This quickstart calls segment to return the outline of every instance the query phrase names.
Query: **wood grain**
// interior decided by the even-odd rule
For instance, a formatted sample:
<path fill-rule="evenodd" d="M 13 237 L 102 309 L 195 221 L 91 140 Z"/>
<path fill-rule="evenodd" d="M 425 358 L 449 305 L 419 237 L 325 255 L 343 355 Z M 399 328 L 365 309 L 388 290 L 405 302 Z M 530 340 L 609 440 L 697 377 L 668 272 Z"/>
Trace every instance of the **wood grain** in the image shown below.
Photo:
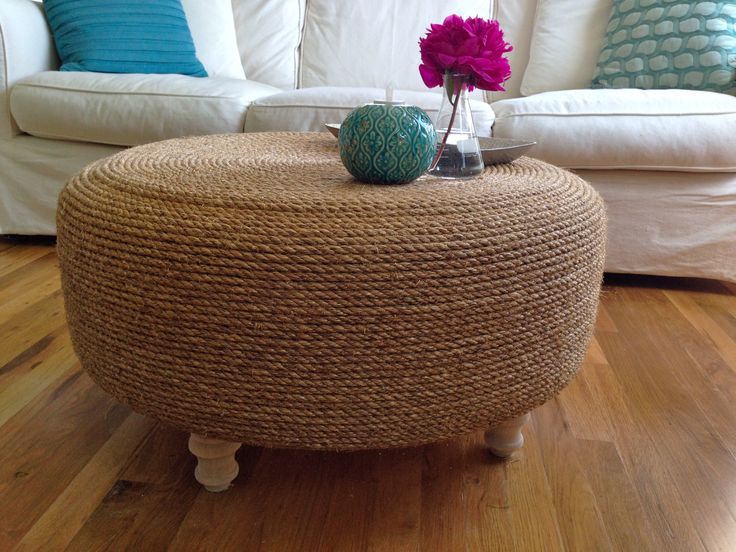
<path fill-rule="evenodd" d="M 52 333 L 59 328 L 63 328 L 63 333 L 68 335 L 65 325 L 65 316 L 63 308 L 63 299 L 59 288 L 54 293 L 34 303 L 18 314 L 0 325 L 0 334 L 3 346 L 0 350 L 0 375 L 8 373 L 26 358 L 36 352 L 43 341 Z"/>
<path fill-rule="evenodd" d="M 40 393 L 60 379 L 72 376 L 74 372 L 78 371 L 77 360 L 72 349 L 68 334 L 63 327 L 44 337 L 0 371 L 0 427 L 13 416 L 34 399 Z"/>
<path fill-rule="evenodd" d="M 60 279 L 57 260 L 54 254 L 49 253 L 15 270 L 10 272 L 0 279 L 0 303 L 3 307 L 0 313 L 0 324 L 13 318 L 32 304 L 58 291 L 60 284 Z"/>
<path fill-rule="evenodd" d="M 579 376 L 559 396 L 536 411 L 523 431 L 527 444 L 506 462 L 495 458 L 484 449 L 482 430 L 450 441 L 410 449 L 340 453 L 269 450 L 244 446 L 237 454 L 241 471 L 229 492 L 209 494 L 193 479 L 194 459 L 187 450 L 187 435 L 142 417 L 109 399 L 80 369 L 65 324 L 55 255 L 51 246 L 32 241 L 0 241 L 0 550 L 213 550 L 349 552 L 375 551 L 450 552 L 593 550 L 690 552 L 736 550 L 736 341 L 736 285 L 711 281 L 607 275 L 594 337 Z"/>
<path fill-rule="evenodd" d="M 506 462 L 508 485 L 508 495 L 511 518 L 512 535 L 516 550 L 543 550 L 553 552 L 564 550 L 563 538 L 550 483 L 547 477 L 539 435 L 535 430 L 536 424 L 531 422 L 524 429 L 525 445 L 511 460 Z M 534 414 L 531 421 L 535 421 Z"/>
<path fill-rule="evenodd" d="M 195 460 L 187 451 L 188 434 L 171 430 L 159 424 L 142 443 L 87 521 L 70 542 L 68 549 L 89 551 L 109 549 L 111 541 L 115 543 L 114 548 L 126 550 L 165 550 L 175 536 L 201 488 L 192 478 Z"/>
<path fill-rule="evenodd" d="M 155 422 L 151 420 L 132 413 L 100 448 L 85 466 L 65 488 L 26 534 L 18 545 L 17 550 L 63 550 L 81 528 L 94 510 L 107 494 L 107 490 L 115 483 L 121 470 L 130 457 L 153 427 Z"/>
<path fill-rule="evenodd" d="M 535 411 L 536 434 L 539 436 L 543 461 L 562 538 L 566 549 L 583 551 L 592 550 L 602 551 L 611 550 L 611 543 L 595 497 L 583 470 L 576 449 L 576 440 L 568 430 L 563 419 L 563 412 L 554 399 Z M 565 466 L 564 470 L 558 469 L 559 466 Z"/>

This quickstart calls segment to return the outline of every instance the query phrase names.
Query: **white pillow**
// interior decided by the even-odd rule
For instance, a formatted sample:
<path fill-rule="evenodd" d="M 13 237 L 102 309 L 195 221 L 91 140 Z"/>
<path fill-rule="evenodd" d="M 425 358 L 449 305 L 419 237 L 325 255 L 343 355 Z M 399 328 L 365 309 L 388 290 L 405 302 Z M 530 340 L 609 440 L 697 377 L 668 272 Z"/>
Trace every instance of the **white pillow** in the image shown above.
<path fill-rule="evenodd" d="M 539 0 L 536 15 L 530 50 L 530 58 L 520 88 L 521 94 L 525 96 L 550 91 L 590 88 L 592 76 L 596 68 L 599 54 L 613 6 L 612 0 Z"/>
<path fill-rule="evenodd" d="M 246 78 L 240 58 L 236 37 L 232 6 L 230 0 L 182 0 L 182 5 L 187 18 L 198 58 L 205 68 L 210 77 L 223 77 L 241 79 Z"/>
<path fill-rule="evenodd" d="M 426 91 L 418 71 L 420 61 L 419 40 L 425 33 L 430 23 L 441 23 L 447 15 L 456 13 L 464 17 L 477 16 L 488 18 L 491 13 L 491 0 L 309 0 L 305 20 L 300 81 L 300 87 L 327 86 L 339 86 L 384 88 L 393 82 L 395 89 Z M 440 87 L 431 90 L 441 92 Z"/>
<path fill-rule="evenodd" d="M 297 87 L 297 77 L 299 53 L 305 8 L 305 0 L 232 0 L 238 46 L 240 50 L 241 62 L 249 79 L 283 89 L 293 89 Z"/>

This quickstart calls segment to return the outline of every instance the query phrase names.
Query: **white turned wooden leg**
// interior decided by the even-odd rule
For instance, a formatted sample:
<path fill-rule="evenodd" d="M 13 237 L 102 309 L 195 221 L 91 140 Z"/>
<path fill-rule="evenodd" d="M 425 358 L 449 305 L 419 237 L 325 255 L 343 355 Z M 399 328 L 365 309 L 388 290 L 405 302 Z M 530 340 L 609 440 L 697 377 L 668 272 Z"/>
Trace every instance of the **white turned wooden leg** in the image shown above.
<path fill-rule="evenodd" d="M 530 418 L 530 413 L 525 415 L 508 420 L 497 426 L 485 432 L 484 436 L 486 445 L 494 455 L 504 458 L 508 457 L 515 451 L 521 448 L 524 443 L 524 438 L 521 432 L 522 427 L 527 423 Z"/>
<path fill-rule="evenodd" d="M 202 484 L 207 491 L 214 492 L 226 491 L 239 472 L 239 466 L 235 458 L 236 452 L 242 444 L 225 441 L 220 439 L 206 437 L 196 434 L 190 434 L 189 449 L 198 459 L 198 463 L 195 469 L 195 479 Z"/>

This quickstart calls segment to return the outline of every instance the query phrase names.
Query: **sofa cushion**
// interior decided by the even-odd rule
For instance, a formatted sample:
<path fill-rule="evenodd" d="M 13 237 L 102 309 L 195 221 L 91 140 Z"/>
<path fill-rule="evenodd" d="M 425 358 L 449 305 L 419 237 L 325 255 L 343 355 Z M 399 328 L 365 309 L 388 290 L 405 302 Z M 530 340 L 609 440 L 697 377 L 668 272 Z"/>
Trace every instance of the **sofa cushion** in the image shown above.
<path fill-rule="evenodd" d="M 491 104 L 497 116 L 493 136 L 535 139 L 539 142 L 532 155 L 566 168 L 663 170 L 680 171 L 736 171 L 736 157 L 733 152 L 733 130 L 736 126 L 736 97 L 710 92 L 679 90 L 649 90 L 621 89 L 617 90 L 579 90 L 548 92 L 528 97 L 499 101 Z"/>
<path fill-rule="evenodd" d="M 18 82 L 11 91 L 11 112 L 21 130 L 29 134 L 41 137 L 130 146 L 181 136 L 235 132 L 242 132 L 246 109 L 253 100 L 280 91 L 273 87 L 252 81 L 222 78 L 197 78 L 178 75 L 102 74 L 66 72 L 42 72 Z"/>
<path fill-rule="evenodd" d="M 520 91 L 525 96 L 548 91 L 589 88 L 599 55 L 599 46 L 603 41 L 612 7 L 612 0 L 539 0 L 536 10 L 534 27 L 530 45 L 529 62 L 524 73 Z"/>
<path fill-rule="evenodd" d="M 247 78 L 240 58 L 236 34 L 233 10 L 230 0 L 181 0 L 187 18 L 198 57 L 211 77 L 240 78 Z"/>
<path fill-rule="evenodd" d="M 247 78 L 283 89 L 293 89 L 297 87 L 297 77 L 299 57 L 299 50 L 306 4 L 305 0 L 232 0 L 237 38 L 241 59 Z"/>
<path fill-rule="evenodd" d="M 490 17 L 492 1 L 488 0 L 375 0 L 368 2 L 357 1 L 309 0 L 307 8 L 302 49 L 301 87 L 326 86 L 363 86 L 386 87 L 392 80 L 396 88 L 422 91 L 427 90 L 418 73 L 420 59 L 418 41 L 431 23 L 441 23 L 446 16 L 455 13 L 464 16 Z"/>
<path fill-rule="evenodd" d="M 504 32 L 505 40 L 513 45 L 513 50 L 507 54 L 512 70 L 512 75 L 503 85 L 507 92 L 492 92 L 486 95 L 489 99 L 498 100 L 520 96 L 520 87 L 529 60 L 531 39 L 537 5 L 537 0 L 494 1 L 494 15 L 498 20 Z"/>
<path fill-rule="evenodd" d="M 385 90 L 374 88 L 330 87 L 315 87 L 284 92 L 256 100 L 248 109 L 245 122 L 245 131 L 317 131 L 324 130 L 324 123 L 340 123 L 356 107 L 384 97 Z M 431 118 L 435 117 L 441 102 L 441 95 L 432 92 L 396 91 L 395 98 L 420 107 L 426 111 Z M 470 100 L 477 132 L 482 136 L 488 136 L 493 125 L 494 115 L 490 106 L 485 102 Z"/>

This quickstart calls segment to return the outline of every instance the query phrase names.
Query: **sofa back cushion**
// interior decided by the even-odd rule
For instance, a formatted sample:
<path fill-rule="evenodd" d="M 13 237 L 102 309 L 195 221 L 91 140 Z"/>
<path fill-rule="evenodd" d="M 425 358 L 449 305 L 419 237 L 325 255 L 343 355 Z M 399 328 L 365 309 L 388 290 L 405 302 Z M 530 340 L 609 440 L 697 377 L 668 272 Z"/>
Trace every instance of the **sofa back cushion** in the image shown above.
<path fill-rule="evenodd" d="M 237 39 L 241 59 L 247 78 L 283 89 L 294 89 L 297 85 L 297 78 L 300 44 L 306 0 L 232 0 Z"/>
<path fill-rule="evenodd" d="M 419 56 L 418 40 L 431 22 L 441 21 L 449 13 L 497 18 L 515 49 L 508 55 L 512 65 L 512 76 L 505 86 L 508 92 L 488 94 L 494 99 L 517 97 L 527 62 L 537 0 L 383 0 L 368 2 L 325 0 L 232 0 L 237 37 L 242 62 L 247 78 L 285 89 L 312 86 L 372 86 L 383 88 L 391 82 L 399 89 L 426 90 L 418 74 Z M 590 46 L 598 51 L 600 44 Z"/>
<path fill-rule="evenodd" d="M 384 88 L 392 82 L 396 88 L 407 90 L 427 90 L 419 75 L 418 68 L 420 58 L 418 42 L 430 23 L 440 22 L 448 15 L 455 13 L 465 16 L 491 17 L 492 13 L 492 0 L 378 0 L 364 1 L 308 0 L 303 38 L 300 87 L 329 86 L 359 86 Z"/>
<path fill-rule="evenodd" d="M 537 8 L 531 42 L 529 63 L 524 73 L 521 89 L 521 93 L 526 96 L 548 91 L 589 88 L 600 52 L 597 46 L 603 42 L 613 5 L 612 0 L 539 0 Z"/>
<path fill-rule="evenodd" d="M 241 62 L 236 37 L 233 13 L 230 0 L 181 0 L 186 15 L 195 45 L 197 56 L 204 66 L 209 76 L 242 79 L 246 78 Z"/>
<path fill-rule="evenodd" d="M 512 76 L 504 85 L 506 92 L 496 92 L 489 94 L 492 100 L 497 100 L 516 97 L 520 96 L 520 88 L 530 56 L 530 46 L 535 15 L 537 7 L 537 0 L 495 0 L 494 4 L 493 17 L 497 19 L 505 33 L 506 40 L 511 43 L 514 49 L 508 56 L 512 70 Z M 598 45 L 590 46 L 595 49 Z"/>

